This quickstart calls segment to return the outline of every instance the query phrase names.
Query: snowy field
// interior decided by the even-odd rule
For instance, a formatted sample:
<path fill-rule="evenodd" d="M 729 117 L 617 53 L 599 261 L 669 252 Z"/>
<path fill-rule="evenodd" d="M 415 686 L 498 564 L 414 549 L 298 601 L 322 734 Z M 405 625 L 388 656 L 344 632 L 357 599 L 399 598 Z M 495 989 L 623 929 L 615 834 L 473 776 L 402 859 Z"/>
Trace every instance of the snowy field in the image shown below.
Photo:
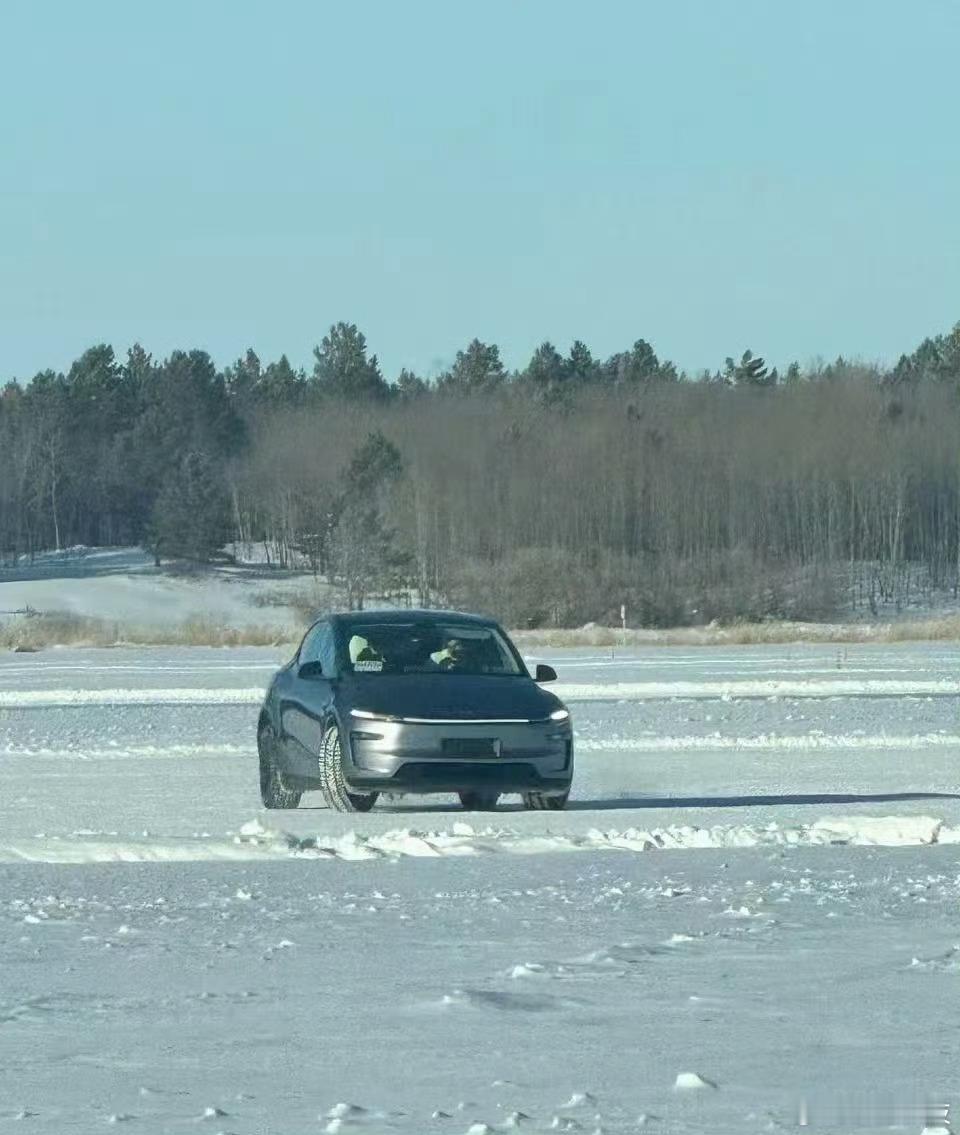
<path fill-rule="evenodd" d="M 89 1132 L 120 1124 L 132 1131 L 295 1135 L 300 1132 L 758 1132 L 802 1127 L 832 1132 L 933 1129 L 942 1104 L 960 1104 L 960 716 L 960 652 L 956 647 L 912 645 L 548 652 L 530 658 L 556 664 L 577 731 L 577 775 L 568 813 L 524 813 L 510 797 L 497 815 L 466 815 L 449 799 L 386 801 L 370 816 L 331 815 L 312 794 L 296 812 L 264 813 L 257 800 L 254 731 L 259 698 L 279 655 L 271 650 L 144 649 L 0 655 L 0 1131 Z"/>
<path fill-rule="evenodd" d="M 265 565 L 246 563 L 237 567 L 221 566 L 191 573 L 170 567 L 155 569 L 153 558 L 139 548 L 117 548 L 46 554 L 12 567 L 0 566 L 0 619 L 28 609 L 43 613 L 54 613 L 101 620 L 118 626 L 120 634 L 133 628 L 171 628 L 193 619 L 231 627 L 268 626 L 284 633 L 295 633 L 304 621 L 296 609 L 297 597 L 319 595 L 329 592 L 308 574 L 272 571 Z"/>

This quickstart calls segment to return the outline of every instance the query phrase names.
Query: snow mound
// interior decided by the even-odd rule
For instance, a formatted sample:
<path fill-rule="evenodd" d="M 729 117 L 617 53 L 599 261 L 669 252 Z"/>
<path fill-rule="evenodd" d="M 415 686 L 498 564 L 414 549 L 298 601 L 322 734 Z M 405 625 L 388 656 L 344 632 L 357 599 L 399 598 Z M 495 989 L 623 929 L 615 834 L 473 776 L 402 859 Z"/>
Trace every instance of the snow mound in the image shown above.
<path fill-rule="evenodd" d="M 946 952 L 937 956 L 923 959 L 915 956 L 910 963 L 911 968 L 918 969 L 932 970 L 942 972 L 960 972 L 960 943 Z"/>
<path fill-rule="evenodd" d="M 586 1106 L 595 1107 L 597 1103 L 597 1098 L 588 1092 L 574 1092 L 571 1096 L 560 1108 L 567 1110 L 580 1108 Z"/>
<path fill-rule="evenodd" d="M 235 861 L 290 857 L 358 861 L 371 861 L 497 854 L 521 855 L 611 850 L 638 852 L 665 850 L 748 848 L 767 846 L 861 846 L 892 847 L 960 843 L 960 828 L 951 828 L 936 816 L 826 817 L 809 824 L 782 826 L 777 823 L 718 825 L 707 828 L 683 825 L 662 828 L 590 829 L 584 833 L 559 830 L 536 835 L 500 827 L 475 832 L 394 830 L 369 835 L 354 831 L 336 836 L 301 836 L 266 828 L 258 818 L 245 823 L 232 838 L 195 837 L 163 840 L 86 837 L 80 832 L 71 837 L 43 836 L 0 844 L 0 862 L 36 862 L 57 863 Z M 531 976 L 518 971 L 516 976 Z"/>
<path fill-rule="evenodd" d="M 827 818 L 816 821 L 810 830 L 826 842 L 867 846 L 895 846 L 937 843 L 942 826 L 942 821 L 923 816 L 879 817 L 860 816 L 853 818 Z"/>
<path fill-rule="evenodd" d="M 674 1087 L 676 1091 L 695 1091 L 708 1089 L 716 1090 L 717 1084 L 705 1078 L 694 1072 L 685 1072 L 677 1075 Z"/>

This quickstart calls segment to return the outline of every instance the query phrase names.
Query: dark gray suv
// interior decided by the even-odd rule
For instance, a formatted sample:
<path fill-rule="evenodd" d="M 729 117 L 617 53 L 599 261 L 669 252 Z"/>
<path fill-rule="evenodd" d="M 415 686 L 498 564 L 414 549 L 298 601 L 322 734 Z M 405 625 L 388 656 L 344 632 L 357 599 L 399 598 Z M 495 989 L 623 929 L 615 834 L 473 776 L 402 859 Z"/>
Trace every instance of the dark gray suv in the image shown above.
<path fill-rule="evenodd" d="M 393 610 L 332 615 L 319 620 L 308 631 L 295 657 L 273 677 L 257 724 L 261 797 L 266 808 L 297 808 L 303 791 L 321 790 L 329 806 L 340 811 L 369 811 L 380 793 L 456 793 L 467 810 L 492 810 L 503 793 L 520 793 L 527 808 L 560 809 L 567 803 L 573 772 L 573 739 L 569 713 L 557 697 L 539 686 L 556 678 L 553 668 L 540 664 L 532 677 L 513 643 L 494 621 L 478 616 L 448 612 Z"/>

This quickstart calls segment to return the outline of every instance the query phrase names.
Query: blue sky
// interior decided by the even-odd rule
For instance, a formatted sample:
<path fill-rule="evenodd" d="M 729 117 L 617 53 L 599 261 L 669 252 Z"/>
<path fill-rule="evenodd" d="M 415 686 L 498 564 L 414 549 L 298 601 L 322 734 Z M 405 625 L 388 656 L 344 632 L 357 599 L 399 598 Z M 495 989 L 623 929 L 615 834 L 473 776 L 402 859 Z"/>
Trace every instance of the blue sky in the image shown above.
<path fill-rule="evenodd" d="M 840 353 L 888 361 L 960 319 L 960 149 L 958 145 L 960 3 L 955 0 L 669 0 L 427 2 L 170 0 L 155 4 L 5 0 L 0 102 L 0 376 L 26 378 L 42 367 L 63 368 L 90 343 L 109 341 L 122 353 L 137 339 L 157 356 L 179 346 L 203 346 L 223 365 L 252 345 L 265 360 L 286 352 L 299 366 L 335 319 L 358 322 L 391 378 L 404 366 L 433 374 L 474 336 L 499 343 L 508 366 L 522 366 L 538 343 L 549 338 L 564 350 L 578 337 L 603 357 L 641 337 L 684 368 L 716 367 L 748 346 L 777 364 Z"/>

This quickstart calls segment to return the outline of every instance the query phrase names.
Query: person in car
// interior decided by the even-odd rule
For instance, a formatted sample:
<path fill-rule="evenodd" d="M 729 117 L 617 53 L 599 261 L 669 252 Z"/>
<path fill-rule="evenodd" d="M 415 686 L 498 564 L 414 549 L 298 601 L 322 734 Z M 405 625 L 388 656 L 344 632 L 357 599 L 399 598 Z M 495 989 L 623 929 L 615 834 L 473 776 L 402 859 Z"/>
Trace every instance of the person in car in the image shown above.
<path fill-rule="evenodd" d="M 439 669 L 448 671 L 465 669 L 467 661 L 466 644 L 460 638 L 448 638 L 440 652 L 430 655 L 433 661 Z"/>
<path fill-rule="evenodd" d="M 351 637 L 348 648 L 351 664 L 355 666 L 359 663 L 364 664 L 383 664 L 384 659 L 381 653 L 372 645 L 368 639 L 360 635 L 356 634 Z"/>

